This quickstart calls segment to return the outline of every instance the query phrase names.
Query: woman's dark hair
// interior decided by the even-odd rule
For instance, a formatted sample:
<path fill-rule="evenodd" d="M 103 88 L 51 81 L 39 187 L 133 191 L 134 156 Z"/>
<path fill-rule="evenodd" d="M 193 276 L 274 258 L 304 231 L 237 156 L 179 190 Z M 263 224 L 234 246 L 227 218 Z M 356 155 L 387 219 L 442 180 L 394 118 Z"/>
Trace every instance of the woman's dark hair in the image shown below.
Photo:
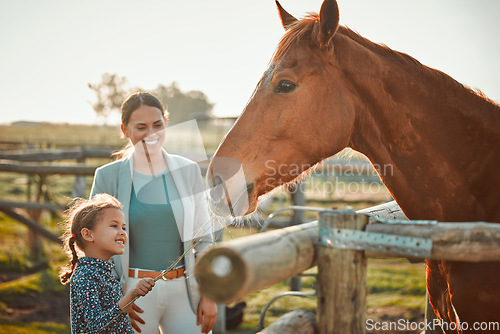
<path fill-rule="evenodd" d="M 84 199 L 77 199 L 71 207 L 66 212 L 65 231 L 62 237 L 64 248 L 71 262 L 71 266 L 62 268 L 60 275 L 61 282 L 65 284 L 70 280 L 79 256 L 75 244 L 80 251 L 84 252 L 83 242 L 81 232 L 82 228 L 93 229 L 96 223 L 100 218 L 104 209 L 109 208 L 122 209 L 121 203 L 114 197 L 108 194 L 103 193 L 101 194 L 96 194 L 93 198 L 88 200 Z"/>
<path fill-rule="evenodd" d="M 131 116 L 133 112 L 143 105 L 154 107 L 158 108 L 161 112 L 162 116 L 168 119 L 168 112 L 161 102 L 157 97 L 150 93 L 146 92 L 137 92 L 128 96 L 122 104 L 121 107 L 121 118 L 122 124 L 125 128 L 127 126 Z M 133 146 L 129 141 L 120 151 L 113 154 L 116 159 L 120 159 L 125 157 L 129 155 Z"/>

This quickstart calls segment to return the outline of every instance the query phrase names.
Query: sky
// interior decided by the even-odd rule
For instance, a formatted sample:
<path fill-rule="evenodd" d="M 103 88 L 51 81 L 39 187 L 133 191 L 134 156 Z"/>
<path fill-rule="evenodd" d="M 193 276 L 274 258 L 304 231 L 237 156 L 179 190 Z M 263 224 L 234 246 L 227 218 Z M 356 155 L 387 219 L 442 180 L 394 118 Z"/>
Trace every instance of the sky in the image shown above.
<path fill-rule="evenodd" d="M 95 98 L 87 83 L 98 83 L 103 73 L 114 73 L 127 78 L 129 87 L 140 87 L 147 90 L 176 81 L 182 91 L 201 90 L 215 106 L 213 111 L 216 116 L 237 116 L 242 112 L 260 78 L 267 68 L 276 46 L 284 31 L 280 21 L 274 0 L 192 0 L 188 1 L 172 0 L 0 0 L 0 123 L 22 120 L 95 124 L 98 120 L 91 106 Z M 441 70 L 463 84 L 479 89 L 496 102 L 500 102 L 500 45 L 498 37 L 500 30 L 500 0 L 338 0 L 340 11 L 340 24 L 348 27 L 374 42 L 382 43 L 395 50 L 407 53 L 425 65 Z M 281 5 L 298 19 L 310 12 L 319 12 L 322 0 L 280 0 Z M 117 113 L 109 122 L 117 122 L 119 118 Z"/>

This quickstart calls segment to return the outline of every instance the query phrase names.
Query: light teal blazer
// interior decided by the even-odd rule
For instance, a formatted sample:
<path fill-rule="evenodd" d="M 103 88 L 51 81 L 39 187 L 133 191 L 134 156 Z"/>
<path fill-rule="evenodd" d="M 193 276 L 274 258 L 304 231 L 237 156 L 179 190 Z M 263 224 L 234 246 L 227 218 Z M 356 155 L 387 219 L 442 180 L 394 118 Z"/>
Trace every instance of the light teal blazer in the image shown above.
<path fill-rule="evenodd" d="M 200 299 L 199 289 L 194 276 L 195 255 L 213 244 L 213 237 L 204 184 L 199 166 L 193 161 L 180 156 L 169 154 L 163 151 L 168 166 L 182 202 L 183 210 L 183 219 L 181 223 L 177 218 L 177 224 L 183 224 L 178 228 L 182 233 L 182 238 L 185 252 L 189 247 L 193 238 L 199 241 L 193 250 L 189 251 L 184 258 L 186 270 L 186 282 L 192 309 L 196 313 Z M 90 196 L 91 197 L 99 193 L 107 193 L 115 197 L 121 202 L 126 221 L 127 231 L 129 235 L 129 210 L 132 187 L 133 163 L 133 155 L 105 165 L 96 170 Z M 116 273 L 122 285 L 122 291 L 125 292 L 129 266 L 129 247 L 127 243 L 123 254 L 114 256 L 111 260 L 115 265 Z"/>

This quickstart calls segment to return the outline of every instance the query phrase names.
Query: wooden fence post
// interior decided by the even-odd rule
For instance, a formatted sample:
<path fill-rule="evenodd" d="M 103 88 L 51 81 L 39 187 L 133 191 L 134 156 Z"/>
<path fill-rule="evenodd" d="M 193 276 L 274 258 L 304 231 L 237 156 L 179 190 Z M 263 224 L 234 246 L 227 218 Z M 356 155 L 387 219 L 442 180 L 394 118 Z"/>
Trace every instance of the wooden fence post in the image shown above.
<path fill-rule="evenodd" d="M 318 267 L 318 288 L 317 325 L 319 334 L 360 334 L 365 333 L 366 295 L 366 282 L 367 260 L 363 251 L 335 248 L 319 245 L 317 261 Z M 321 212 L 319 222 L 321 235 L 323 230 L 335 228 L 361 230 L 368 223 L 368 217 L 364 215 L 357 215 L 353 213 L 343 213 Z"/>
<path fill-rule="evenodd" d="M 212 330 L 213 334 L 225 334 L 226 332 L 226 304 L 224 303 L 218 303 L 217 306 L 217 316 L 215 324 Z M 220 232 L 214 240 L 218 243 L 222 242 L 223 238 L 223 234 L 221 233 Z"/>
<path fill-rule="evenodd" d="M 42 242 L 39 236 L 33 229 L 29 229 L 27 238 L 30 251 L 30 258 L 36 267 L 37 266 L 45 264 L 46 260 L 45 255 L 43 251 L 43 247 Z M 46 175 L 39 175 L 38 189 L 35 200 L 38 203 L 40 203 L 46 189 Z M 38 224 L 40 224 L 40 220 L 42 212 L 42 209 L 32 209 L 28 211 L 32 220 Z"/>
<path fill-rule="evenodd" d="M 304 191 L 305 187 L 305 183 L 299 183 L 295 185 L 295 189 L 291 193 L 292 200 L 294 206 L 306 206 L 306 201 Z M 304 211 L 298 210 L 294 210 L 290 226 L 303 224 L 305 213 L 304 215 Z M 301 276 L 295 276 L 290 278 L 290 291 L 300 291 L 302 287 L 301 280 Z"/>
<path fill-rule="evenodd" d="M 75 178 L 73 188 L 71 192 L 72 199 L 73 198 L 85 198 L 86 196 L 86 177 L 83 175 L 76 175 Z M 78 166 L 86 167 L 85 166 L 85 157 L 84 157 L 77 159 Z"/>

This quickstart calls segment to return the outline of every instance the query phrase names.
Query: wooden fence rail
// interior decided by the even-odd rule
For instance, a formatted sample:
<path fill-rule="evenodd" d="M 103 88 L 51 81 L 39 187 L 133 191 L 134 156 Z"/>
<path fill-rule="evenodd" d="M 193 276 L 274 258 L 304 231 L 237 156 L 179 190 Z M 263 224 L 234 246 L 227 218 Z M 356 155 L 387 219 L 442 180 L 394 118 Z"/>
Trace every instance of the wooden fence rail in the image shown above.
<path fill-rule="evenodd" d="M 75 175 L 92 176 L 94 173 L 97 167 L 79 166 L 73 166 L 41 165 L 31 165 L 8 163 L 0 163 L 0 172 L 10 172 L 27 174 L 44 175 L 51 175 L 55 174 L 64 175 Z"/>
<path fill-rule="evenodd" d="M 398 237 L 423 238 L 432 240 L 432 248 L 428 256 L 410 256 L 393 253 L 394 249 L 389 246 L 383 251 L 342 249 L 322 246 L 318 245 L 320 230 L 318 221 L 224 242 L 208 251 L 199 258 L 195 271 L 202 292 L 218 303 L 229 303 L 251 293 L 273 284 L 278 283 L 311 267 L 318 263 L 318 297 L 317 320 L 319 333 L 364 333 L 364 323 L 366 284 L 366 257 L 402 257 L 440 259 L 477 262 L 482 261 L 500 261 L 500 224 L 479 222 L 469 223 L 433 223 L 416 222 L 412 224 L 400 221 L 390 223 L 378 221 L 360 213 L 339 214 L 330 210 L 320 214 L 320 225 L 332 229 L 356 229 L 371 233 L 379 233 Z M 351 296 L 356 296 L 355 302 Z"/>
<path fill-rule="evenodd" d="M 318 232 L 318 221 L 308 223 L 223 242 L 210 250 L 199 259 L 196 272 L 202 291 L 215 301 L 222 303 L 230 303 L 245 295 L 281 281 L 308 269 L 316 264 Z M 482 261 L 500 261 L 500 224 L 484 223 L 440 223 L 435 225 L 417 226 L 407 224 L 401 225 L 372 222 L 366 225 L 365 231 L 397 235 L 431 238 L 433 243 L 430 259 L 440 259 L 477 262 Z M 409 257 L 396 254 L 366 250 L 367 257 L 381 258 L 396 257 Z M 418 258 L 416 255 L 409 258 Z"/>
<path fill-rule="evenodd" d="M 47 178 L 51 175 L 74 175 L 75 179 L 72 196 L 85 197 L 85 176 L 93 176 L 97 167 L 85 166 L 85 160 L 89 158 L 110 158 L 113 148 L 79 148 L 75 149 L 27 150 L 14 150 L 0 153 L 0 172 L 20 173 L 28 175 L 27 192 L 27 202 L 0 201 L 0 211 L 28 227 L 29 231 L 27 238 L 32 255 L 35 260 L 41 258 L 42 250 L 40 236 L 57 243 L 62 243 L 59 238 L 39 223 L 42 210 L 50 210 L 54 216 L 56 211 L 66 210 L 66 206 L 53 203 L 47 185 Z M 44 162 L 53 162 L 63 160 L 75 160 L 75 164 L 65 166 L 40 164 Z M 15 209 L 25 209 L 28 214 L 29 218 L 15 211 Z M 35 183 L 36 193 L 32 196 L 31 186 Z"/>
<path fill-rule="evenodd" d="M 315 239 L 317 239 L 317 223 L 308 223 L 263 233 L 254 236 L 244 237 L 221 243 L 210 250 L 201 257 L 195 268 L 195 274 L 199 282 L 201 290 L 211 299 L 219 303 L 230 303 L 237 300 L 243 296 L 298 274 L 310 268 L 315 265 Z"/>
<path fill-rule="evenodd" d="M 66 210 L 66 206 L 49 202 L 47 178 L 52 175 L 75 175 L 75 180 L 72 192 L 72 197 L 86 197 L 86 176 L 93 176 L 98 166 L 85 166 L 85 160 L 91 158 L 111 158 L 114 148 L 80 148 L 75 149 L 28 150 L 19 150 L 6 152 L 0 152 L 0 172 L 25 174 L 29 176 L 26 202 L 0 201 L 0 210 L 30 228 L 30 233 L 35 233 L 30 237 L 33 245 L 40 244 L 36 236 L 41 236 L 53 241 L 61 242 L 37 222 L 40 217 L 41 210 L 57 211 Z M 41 165 L 40 162 L 51 162 L 63 160 L 76 160 L 77 165 Z M 32 176 L 37 176 L 36 185 L 37 190 L 33 202 L 31 191 L 31 186 L 34 182 Z M 17 208 L 26 209 L 32 218 L 27 218 L 13 210 Z M 206 174 L 207 166 L 201 166 L 202 173 Z M 37 252 L 37 246 L 32 246 L 32 254 Z"/>
<path fill-rule="evenodd" d="M 63 211 L 67 209 L 68 207 L 63 205 L 59 205 L 50 203 L 36 202 L 20 202 L 4 201 L 0 201 L 0 208 L 13 208 L 30 209 L 34 209 L 56 211 Z"/>
<path fill-rule="evenodd" d="M 80 160 L 88 158 L 109 158 L 115 149 L 107 148 L 83 148 L 71 149 L 31 150 L 26 150 L 10 151 L 7 153 L 0 153 L 0 160 L 9 160 L 27 162 L 42 162 L 62 160 Z"/>

